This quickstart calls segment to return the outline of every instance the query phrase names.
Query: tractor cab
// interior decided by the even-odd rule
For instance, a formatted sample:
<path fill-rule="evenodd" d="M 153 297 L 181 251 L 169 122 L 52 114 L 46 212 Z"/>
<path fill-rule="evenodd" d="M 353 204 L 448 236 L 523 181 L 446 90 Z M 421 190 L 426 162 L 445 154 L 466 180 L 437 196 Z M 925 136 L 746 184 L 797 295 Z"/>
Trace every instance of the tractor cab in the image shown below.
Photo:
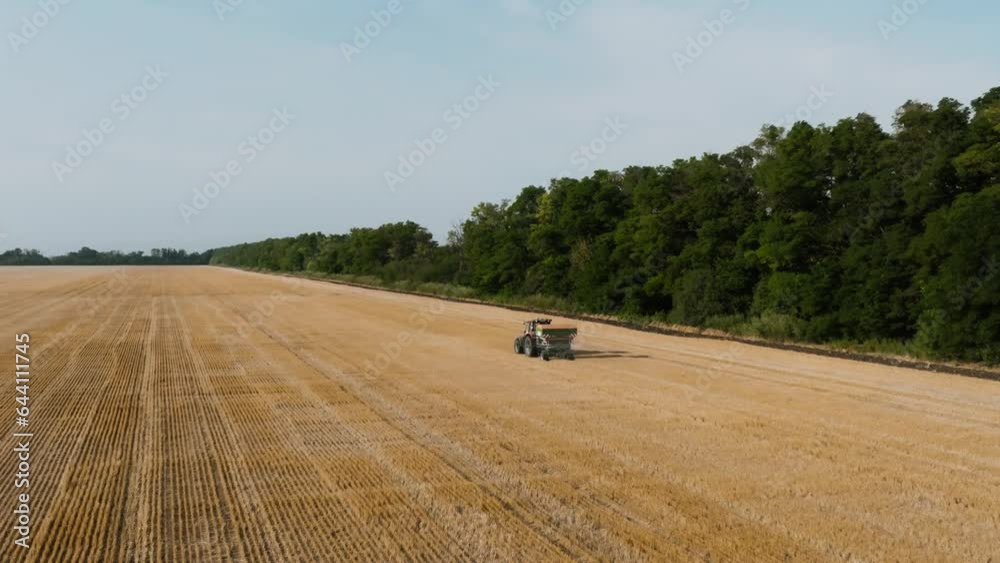
<path fill-rule="evenodd" d="M 539 325 L 552 325 L 552 319 L 537 319 L 533 320 L 524 322 L 525 328 L 524 334 L 529 334 L 534 335 L 536 332 Z"/>

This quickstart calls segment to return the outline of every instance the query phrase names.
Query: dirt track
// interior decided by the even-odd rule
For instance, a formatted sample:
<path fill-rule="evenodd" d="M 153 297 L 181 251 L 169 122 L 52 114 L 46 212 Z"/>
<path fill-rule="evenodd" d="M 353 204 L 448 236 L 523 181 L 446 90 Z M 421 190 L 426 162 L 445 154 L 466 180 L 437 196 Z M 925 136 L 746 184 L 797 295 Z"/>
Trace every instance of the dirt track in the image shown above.
<path fill-rule="evenodd" d="M 512 343 L 524 314 L 494 308 L 211 268 L 51 269 L 0 269 L 0 330 L 10 408 L 0 414 L 8 445 L 0 480 L 13 482 L 14 333 L 31 333 L 31 549 L 13 546 L 14 488 L 0 496 L 4 535 L 0 560 L 213 561 L 461 560 L 866 561 L 1000 561 L 1000 383 L 726 343 L 649 334 L 584 323 L 577 362 L 530 359 L 514 355 Z"/>

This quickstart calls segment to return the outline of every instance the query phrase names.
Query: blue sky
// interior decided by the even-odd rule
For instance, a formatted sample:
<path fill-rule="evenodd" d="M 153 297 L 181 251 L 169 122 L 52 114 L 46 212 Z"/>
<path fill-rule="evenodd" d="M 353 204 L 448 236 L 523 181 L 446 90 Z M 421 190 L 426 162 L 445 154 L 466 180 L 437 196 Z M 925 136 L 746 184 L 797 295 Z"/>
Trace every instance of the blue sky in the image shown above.
<path fill-rule="evenodd" d="M 982 1 L 908 0 L 910 15 L 885 38 L 878 21 L 890 21 L 899 0 L 848 0 L 809 2 L 785 0 L 641 1 L 579 0 L 574 12 L 551 25 L 562 0 L 505 0 L 479 3 L 438 0 L 403 0 L 387 25 L 373 23 L 372 11 L 386 10 L 391 0 L 340 2 L 304 0 L 244 0 L 220 18 L 211 0 L 70 0 L 49 18 L 37 0 L 9 0 L 0 7 L 0 55 L 2 132 L 0 139 L 0 190 L 7 213 L 0 215 L 0 248 L 31 247 L 53 254 L 87 246 L 128 250 L 167 246 L 199 249 L 309 231 L 342 232 L 350 228 L 412 218 L 441 237 L 479 201 L 495 201 L 568 172 L 572 176 L 637 164 L 660 164 L 706 152 L 726 151 L 752 140 L 762 124 L 778 122 L 797 111 L 815 124 L 869 111 L 889 128 L 893 111 L 910 97 L 934 103 L 945 95 L 967 102 L 1000 83 L 1000 4 Z M 400 163 L 439 128 L 446 136 L 404 182 L 390 186 L 385 174 L 399 172 Z M 77 146 L 103 122 L 114 127 L 71 172 L 59 174 L 52 163 L 68 163 L 67 146 Z M 241 172 L 192 216 L 196 195 L 232 161 Z M 261 151 L 249 151 L 246 140 L 274 124 L 275 111 L 294 115 Z M 581 160 L 578 149 L 600 138 L 609 119 L 626 126 L 601 152 Z M 379 33 L 348 62 L 343 49 L 365 25 Z M 498 85 L 469 107 L 455 130 L 454 104 L 466 103 L 484 80 Z M 121 96 L 136 89 L 144 98 L 123 119 Z M 28 40 L 22 19 L 49 20 Z M 700 34 L 704 45 L 694 58 L 684 51 Z M 691 61 L 678 70 L 677 52 Z M 813 91 L 829 92 L 821 103 Z"/>

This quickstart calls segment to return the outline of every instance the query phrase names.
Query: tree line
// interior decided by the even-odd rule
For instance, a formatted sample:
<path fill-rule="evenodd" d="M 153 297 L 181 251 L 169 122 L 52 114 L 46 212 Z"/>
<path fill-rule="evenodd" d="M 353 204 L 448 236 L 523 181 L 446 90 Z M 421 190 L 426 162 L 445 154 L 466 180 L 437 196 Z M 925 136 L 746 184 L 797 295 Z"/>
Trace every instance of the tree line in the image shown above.
<path fill-rule="evenodd" d="M 948 97 L 933 105 L 908 100 L 897 112 L 891 132 L 866 113 L 818 127 L 801 121 L 788 129 L 765 125 L 757 139 L 726 154 L 707 154 L 658 167 L 634 166 L 619 172 L 599 171 L 583 179 L 559 178 L 544 186 L 528 186 L 510 200 L 480 203 L 439 245 L 425 228 L 411 222 L 356 229 L 341 235 L 307 234 L 214 250 L 212 263 L 273 270 L 374 276 L 386 281 L 403 280 L 463 285 L 486 297 L 549 296 L 563 299 L 578 311 L 651 317 L 667 322 L 811 342 L 898 343 L 933 357 L 1000 362 L 1000 174 L 1000 87 L 966 105 Z"/>
<path fill-rule="evenodd" d="M 0 253 L 0 266 L 42 266 L 57 265 L 82 266 L 152 265 L 207 265 L 213 252 L 191 253 L 184 250 L 169 248 L 153 248 L 148 255 L 142 251 L 126 253 L 115 251 L 97 251 L 86 246 L 77 251 L 73 251 L 63 255 L 47 257 L 37 250 L 19 248 Z"/>

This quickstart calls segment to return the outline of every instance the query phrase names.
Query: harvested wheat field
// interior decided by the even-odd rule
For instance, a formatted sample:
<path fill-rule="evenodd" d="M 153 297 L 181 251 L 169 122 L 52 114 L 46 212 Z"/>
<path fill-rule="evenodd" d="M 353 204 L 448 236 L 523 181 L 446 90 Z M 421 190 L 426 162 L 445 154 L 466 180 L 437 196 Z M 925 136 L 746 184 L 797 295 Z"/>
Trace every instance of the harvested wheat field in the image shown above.
<path fill-rule="evenodd" d="M 0 332 L 10 340 L 2 354 L 11 378 L 16 333 L 31 334 L 30 549 L 14 546 L 11 515 L 17 499 L 12 484 L 3 498 L 6 536 L 0 561 L 69 561 L 611 560 L 624 561 L 1000 561 L 1000 383 L 907 370 L 715 341 L 669 337 L 592 324 L 581 325 L 578 360 L 545 362 L 514 354 L 512 343 L 526 315 L 501 309 L 207 267 L 203 268 L 21 268 L 0 270 Z M 10 382 L 4 481 L 14 479 L 14 382 Z"/>

